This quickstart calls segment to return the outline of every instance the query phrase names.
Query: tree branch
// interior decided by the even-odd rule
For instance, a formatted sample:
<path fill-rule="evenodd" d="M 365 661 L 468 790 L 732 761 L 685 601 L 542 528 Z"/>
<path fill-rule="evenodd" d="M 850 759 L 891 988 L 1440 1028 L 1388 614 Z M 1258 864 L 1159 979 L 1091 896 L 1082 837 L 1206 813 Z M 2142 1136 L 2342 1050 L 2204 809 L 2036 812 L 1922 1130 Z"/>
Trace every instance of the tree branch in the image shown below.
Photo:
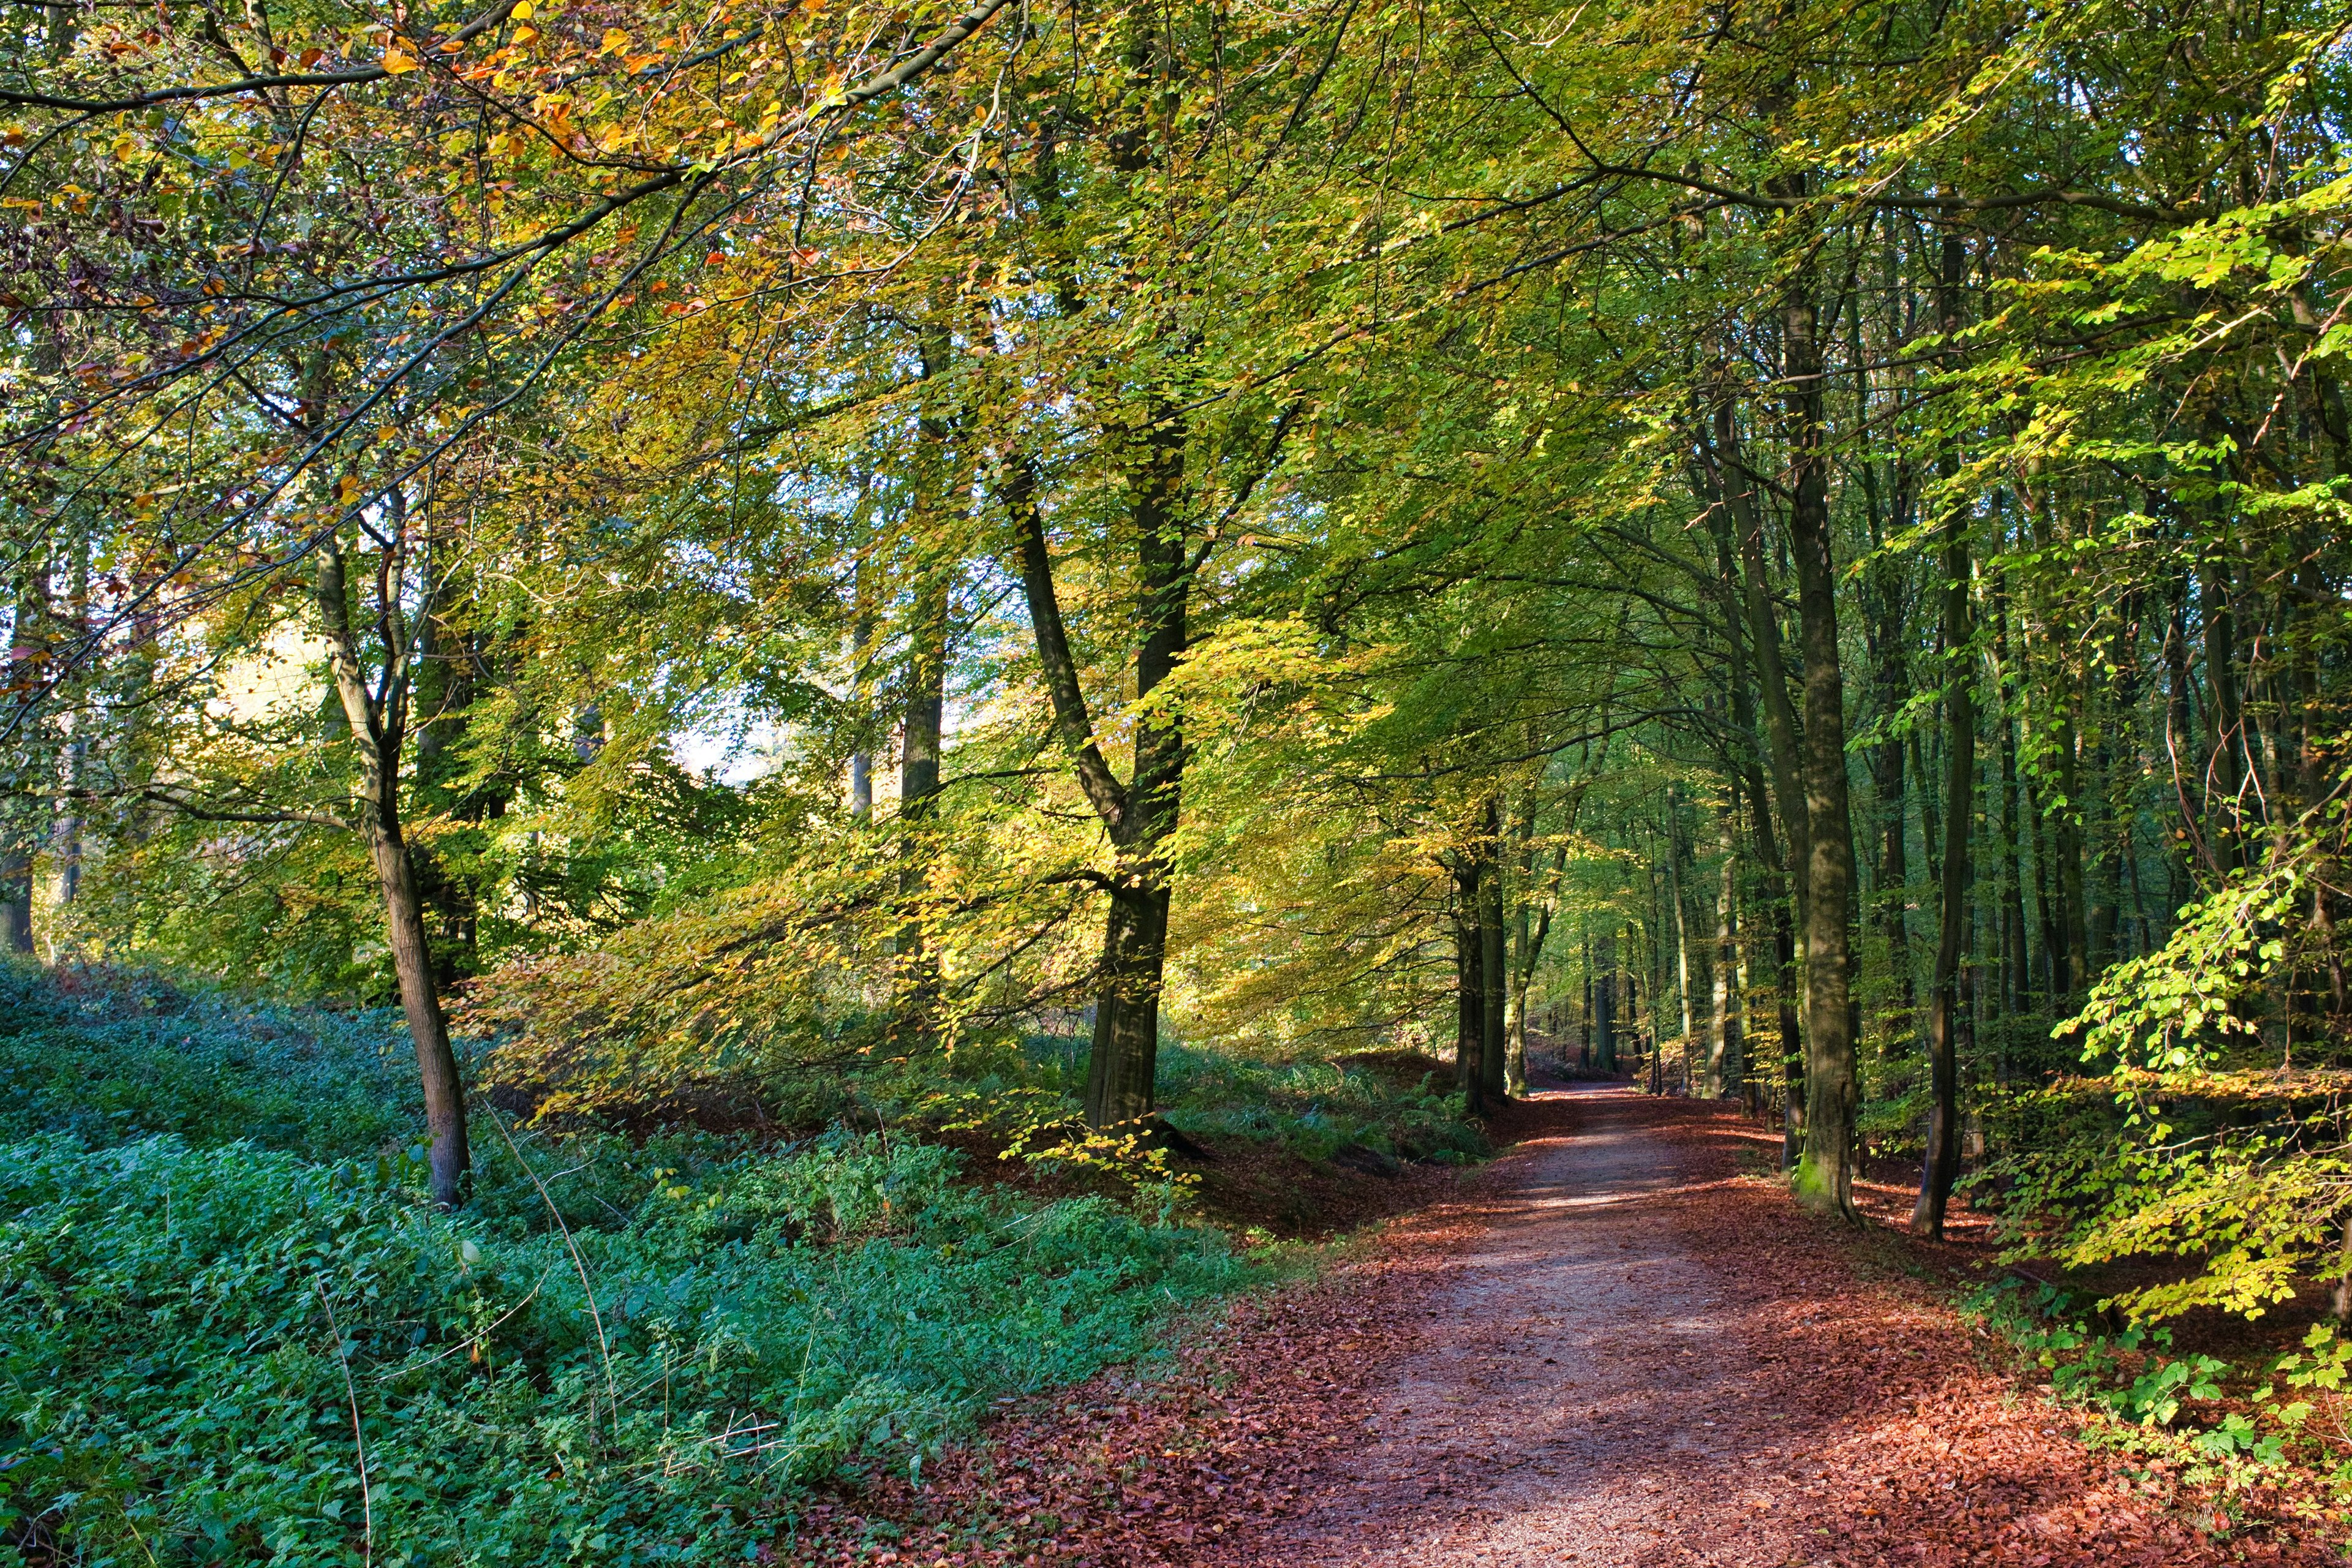
<path fill-rule="evenodd" d="M 1037 478 L 1033 458 L 1014 453 L 1004 465 L 1003 499 L 1016 533 L 1024 593 L 1029 606 L 1041 666 L 1048 690 L 1057 735 L 1071 756 L 1081 788 L 1107 827 L 1116 835 L 1124 828 L 1131 810 L 1128 795 L 1112 773 L 1097 743 L 1064 625 L 1036 496 Z"/>

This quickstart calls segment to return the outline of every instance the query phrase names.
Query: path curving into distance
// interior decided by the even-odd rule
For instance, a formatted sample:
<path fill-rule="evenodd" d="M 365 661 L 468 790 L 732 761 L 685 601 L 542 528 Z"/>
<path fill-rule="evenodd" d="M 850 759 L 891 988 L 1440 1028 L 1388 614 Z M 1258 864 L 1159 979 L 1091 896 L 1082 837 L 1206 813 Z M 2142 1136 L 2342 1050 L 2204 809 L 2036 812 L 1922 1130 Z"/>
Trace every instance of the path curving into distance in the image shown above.
<path fill-rule="evenodd" d="M 2005 1355 L 1953 1312 L 1952 1290 L 1991 1260 L 1979 1218 L 1959 1242 L 1929 1246 L 1887 1228 L 1908 1213 L 1907 1193 L 1860 1188 L 1878 1223 L 1861 1232 L 1799 1212 L 1770 1173 L 1779 1137 L 1727 1105 L 1653 1098 L 1614 1086 L 1545 1090 L 1502 1119 L 1517 1147 L 1360 1243 L 1348 1261 L 1314 1284 L 1248 1297 L 1176 1342 L 1165 1363 L 1120 1369 L 1016 1408 L 910 1483 L 884 1478 L 811 1512 L 759 1560 L 791 1564 L 1009 1568 L 2097 1568 L 2346 1563 L 2347 1526 L 2242 1494 L 2220 1519 L 2210 1499 L 2077 1441 L 2072 1418 L 2016 1382 Z"/>
<path fill-rule="evenodd" d="M 1545 1091 L 1538 1102 L 1564 1102 L 1566 1131 L 1530 1141 L 1496 1176 L 1488 1222 L 1415 1305 L 1423 1317 L 1421 1344 L 1363 1392 L 1360 1434 L 1339 1447 L 1299 1506 L 1234 1555 L 1272 1568 L 1454 1568 L 1457 1565 L 2018 1565 L 2342 1561 L 2315 1547 L 2249 1536 L 2212 1541 L 2065 1435 L 2063 1419 L 1969 1354 L 1969 1335 L 1915 1274 L 1937 1253 L 1882 1234 L 1874 1268 L 1870 1242 L 1798 1213 L 1760 1173 L 1769 1157 L 1769 1135 L 1727 1110 L 1608 1087 Z"/>

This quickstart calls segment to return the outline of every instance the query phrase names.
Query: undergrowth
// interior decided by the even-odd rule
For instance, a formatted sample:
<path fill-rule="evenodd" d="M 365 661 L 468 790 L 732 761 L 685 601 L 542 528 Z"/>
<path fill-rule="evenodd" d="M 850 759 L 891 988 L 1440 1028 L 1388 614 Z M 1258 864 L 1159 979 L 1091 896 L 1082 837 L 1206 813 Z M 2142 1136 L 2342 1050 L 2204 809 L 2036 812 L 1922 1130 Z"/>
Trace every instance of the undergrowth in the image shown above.
<path fill-rule="evenodd" d="M 1148 1353 L 1170 1314 L 1271 1277 L 1279 1264 L 1164 1204 L 1089 1196 L 1047 1201 L 976 1180 L 958 1152 L 906 1135 L 887 1074 L 857 1092 L 861 1123 L 780 1139 L 696 1131 L 533 1133 L 478 1110 L 473 1201 L 449 1215 L 425 1198 L 405 1043 L 393 1016 L 247 1006 L 133 976 L 0 970 L 0 1082 L 14 1094 L 24 1131 L 0 1155 L 0 1559 L 106 1564 L 738 1562 L 828 1486 L 882 1465 L 914 1468 L 994 1405 Z M 1211 1117 L 1218 1093 L 1264 1091 L 1271 1103 L 1251 1125 L 1310 1150 L 1329 1140 L 1461 1146 L 1426 1095 L 1322 1068 L 1219 1073 L 1203 1052 L 1175 1058 L 1181 1114 Z M 1028 1053 L 1014 1053 L 998 1087 L 1065 1095 Z"/>
<path fill-rule="evenodd" d="M 1487 1149 L 1433 1060 L 1429 1073 L 1417 1079 L 1349 1060 L 1270 1061 L 1174 1045 L 1162 1047 L 1160 1100 L 1171 1122 L 1194 1136 L 1226 1135 L 1277 1141 L 1307 1158 L 1325 1159 L 1351 1143 L 1401 1159 L 1454 1163 L 1484 1155 Z"/>
<path fill-rule="evenodd" d="M 2133 1321 L 2113 1328 L 2090 1299 L 2055 1284 L 2022 1280 L 2012 1275 L 1973 1291 L 1960 1302 L 1963 1318 L 1995 1337 L 2047 1380 L 2053 1397 L 2089 1416 L 2085 1442 L 2159 1465 L 2169 1479 L 2210 1497 L 2221 1518 L 2231 1518 L 2252 1492 L 2271 1491 L 2294 1511 L 2343 1510 L 2352 1503 L 2352 1428 L 2347 1428 L 2345 1390 L 2352 1379 L 2352 1342 L 2327 1322 L 2312 1326 L 2298 1348 L 2247 1366 L 2196 1351 L 2177 1352 L 2170 1329 Z"/>
<path fill-rule="evenodd" d="M 1155 1091 L 1158 1119 L 1190 1140 L 1236 1140 L 1278 1146 L 1313 1162 L 1368 1152 L 1392 1159 L 1454 1165 L 1486 1154 L 1488 1142 L 1467 1118 L 1462 1098 L 1440 1087 L 1445 1064 L 1398 1052 L 1369 1059 L 1272 1061 L 1162 1042 Z M 1190 1205 L 1199 1182 L 1149 1130 L 1092 1134 L 1080 1115 L 1084 1052 L 1067 1037 L 1033 1036 L 1023 1041 L 969 1047 L 959 1052 L 951 1074 L 908 1073 L 904 1063 L 879 1063 L 860 1086 L 873 1116 L 942 1131 L 987 1133 L 1002 1142 L 1007 1159 L 1101 1175 L 1131 1189 L 1138 1202 L 1164 1216 Z"/>

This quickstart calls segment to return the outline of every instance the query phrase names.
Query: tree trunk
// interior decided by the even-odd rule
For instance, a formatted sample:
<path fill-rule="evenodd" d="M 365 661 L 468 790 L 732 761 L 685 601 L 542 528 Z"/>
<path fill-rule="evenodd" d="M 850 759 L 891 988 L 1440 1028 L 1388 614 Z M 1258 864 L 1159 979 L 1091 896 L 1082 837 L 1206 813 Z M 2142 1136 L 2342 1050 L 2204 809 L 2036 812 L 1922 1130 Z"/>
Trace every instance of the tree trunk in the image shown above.
<path fill-rule="evenodd" d="M 58 873 L 58 903 L 62 910 L 77 902 L 82 869 L 84 823 L 81 792 L 88 787 L 90 716 L 86 712 L 74 715 L 59 764 L 61 788 L 54 852 Z M 82 644 L 90 632 L 90 552 L 88 524 L 84 522 L 76 525 L 68 542 L 68 634 L 75 645 Z"/>
<path fill-rule="evenodd" d="M 2090 975 L 2084 868 L 2084 803 L 2082 792 L 2079 728 L 2070 709 L 2062 719 L 2056 739 L 2063 804 L 2053 823 L 2062 934 L 2066 958 L 2069 997 L 2088 985 Z"/>
<path fill-rule="evenodd" d="M 1742 603 L 1761 697 L 1766 763 L 1769 768 L 1773 807 L 1790 849 L 1789 863 L 1800 912 L 1807 899 L 1805 879 L 1810 869 L 1810 823 L 1802 781 L 1803 752 L 1799 721 L 1789 697 L 1789 679 L 1780 648 L 1779 623 L 1770 600 L 1760 511 L 1753 505 L 1753 485 L 1740 455 L 1732 408 L 1727 401 L 1717 413 L 1717 446 L 1722 456 L 1724 499 L 1738 537 L 1742 579 Z"/>
<path fill-rule="evenodd" d="M 872 821 L 874 801 L 873 754 L 864 727 L 870 721 L 867 708 L 873 694 L 873 646 L 877 633 L 877 563 L 873 560 L 874 542 L 870 532 L 858 541 L 852 569 L 852 647 L 851 696 L 861 734 L 849 760 L 849 808 L 852 820 L 862 824 Z M 870 500 L 871 476 L 862 476 L 858 511 L 861 520 Z"/>
<path fill-rule="evenodd" d="M 1796 786 L 1797 733 L 1779 647 L 1778 626 L 1765 588 L 1766 568 L 1752 481 L 1738 459 L 1735 415 L 1727 397 L 1717 403 L 1709 476 L 1725 521 L 1717 536 L 1720 574 L 1739 612 L 1727 615 L 1735 724 L 1756 747 L 1758 763 L 1734 772 L 1748 798 L 1772 942 L 1776 1026 L 1782 1082 L 1783 1141 L 1780 1169 L 1792 1170 L 1801 1150 L 1804 1120 L 1804 1092 L 1798 1058 L 1800 1026 L 1796 995 L 1796 943 L 1790 911 L 1791 894 L 1801 910 L 1802 854 L 1794 849 L 1808 838 L 1801 793 Z M 1760 742 L 1748 689 L 1746 655 L 1739 635 L 1743 626 L 1756 647 L 1758 680 L 1765 687 L 1766 733 Z M 1774 826 L 1776 815 L 1790 830 L 1793 859 L 1784 861 Z M 1763 763 L 1770 762 L 1772 790 L 1768 799 Z"/>
<path fill-rule="evenodd" d="M 1088 1125 L 1100 1129 L 1139 1121 L 1153 1110 L 1160 992 L 1163 975 L 1170 895 L 1165 884 L 1123 888 L 1110 896 L 1086 1099 Z"/>
<path fill-rule="evenodd" d="M 1684 1091 L 1688 1093 L 1692 1088 L 1690 1065 L 1696 1035 L 1692 951 L 1683 872 L 1686 850 L 1681 830 L 1679 798 L 1675 790 L 1668 790 L 1669 827 L 1668 845 L 1668 892 L 1672 906 L 1675 944 L 1675 969 L 1684 1067 Z"/>
<path fill-rule="evenodd" d="M 928 949 L 921 911 L 921 896 L 929 878 L 929 855 L 923 826 L 934 811 L 941 779 L 943 717 L 953 560 L 932 553 L 933 523 L 950 513 L 955 427 L 945 413 L 942 382 L 953 350 L 948 332 L 934 321 L 918 334 L 923 382 L 911 469 L 914 487 L 908 518 L 916 552 L 905 698 L 901 724 L 898 893 L 904 911 L 896 942 L 894 1029 L 899 1048 L 920 1048 L 937 1041 L 938 960 Z M 1107 931 L 1106 963 L 1110 964 L 1115 934 Z M 1098 1007 L 1097 1029 L 1107 1015 Z"/>
<path fill-rule="evenodd" d="M 34 868 L 39 831 L 34 811 L 16 807 L 0 807 L 0 952 L 24 955 L 34 953 Z M 49 604 L 46 588 L 47 561 L 38 550 L 25 552 L 15 597 L 7 673 L 10 689 L 29 702 L 43 680 Z M 6 745 L 9 794 L 28 804 L 49 797 L 39 736 L 42 729 L 32 713 L 24 717 L 21 732 Z"/>
<path fill-rule="evenodd" d="M 943 573 L 934 571 L 920 584 L 916 595 L 905 707 L 901 725 L 899 826 L 902 834 L 898 889 L 903 912 L 896 935 L 894 1031 L 901 1049 L 925 1046 L 936 1039 L 939 993 L 937 958 L 927 950 L 920 900 L 929 877 L 929 854 L 921 829 L 934 810 L 941 775 L 941 750 L 949 609 L 948 584 Z"/>
<path fill-rule="evenodd" d="M 13 841 L 0 855 L 0 951 L 28 956 L 35 951 L 32 912 L 33 901 L 33 858 L 29 849 Z"/>
<path fill-rule="evenodd" d="M 1479 1066 L 1486 1037 L 1486 954 L 1482 917 L 1483 900 L 1479 863 L 1474 856 L 1462 855 L 1454 864 L 1454 939 L 1457 973 L 1455 1055 L 1455 1084 L 1473 1113 L 1483 1109 L 1484 1078 Z"/>
<path fill-rule="evenodd" d="M 441 1008 L 413 860 L 403 836 L 398 802 L 400 757 L 404 735 L 407 684 L 405 649 L 386 649 L 384 658 L 395 668 L 380 700 L 363 676 L 352 625 L 341 541 L 331 534 L 318 547 L 316 595 L 328 634 L 330 668 L 361 768 L 355 824 L 369 850 L 383 900 L 387 934 L 403 1007 L 418 1060 L 430 1141 L 430 1181 L 436 1200 L 454 1207 L 467 1197 L 471 1160 L 463 1086 Z"/>
<path fill-rule="evenodd" d="M 1101 1069 L 1106 1097 L 1089 1101 L 1089 1121 L 1098 1128 L 1142 1117 L 1151 1110 L 1171 872 L 1163 847 L 1177 826 L 1186 749 L 1173 718 L 1154 716 L 1137 722 L 1134 733 L 1135 763 L 1125 841 L 1120 844 L 1120 879 L 1138 889 L 1132 917 L 1113 910 L 1107 926 L 1106 952 L 1109 952 L 1125 927 L 1133 931 L 1124 965 L 1106 974 L 1104 1000 L 1123 994 L 1117 1011 L 1133 1019 L 1129 1030 L 1107 1037 L 1098 1025 L 1097 1038 L 1120 1053 L 1120 1060 Z M 1177 516 L 1185 442 L 1183 421 L 1172 407 L 1154 403 L 1152 423 L 1132 475 L 1139 551 L 1137 692 L 1146 699 L 1171 674 L 1187 644 L 1187 607 L 1191 576 Z"/>
<path fill-rule="evenodd" d="M 2199 574 L 2199 595 L 2204 627 L 2208 750 L 2210 760 L 2207 770 L 2208 836 L 2218 869 L 2223 876 L 2245 864 L 2245 753 L 2240 687 L 2236 670 L 2236 628 L 2226 570 L 2208 566 Z"/>
<path fill-rule="evenodd" d="M 1530 789 L 1517 819 L 1516 832 L 1520 847 L 1515 857 L 1522 886 L 1517 904 L 1507 970 L 1509 991 L 1506 1026 L 1505 1091 L 1508 1097 L 1518 1098 L 1527 1095 L 1528 999 L 1534 973 L 1549 934 L 1560 875 L 1565 872 L 1566 848 L 1560 848 L 1557 868 L 1540 877 L 1532 842 L 1537 811 L 1534 790 Z M 1570 826 L 1582 795 L 1580 789 L 1568 812 Z M 1536 889 L 1540 879 L 1543 888 L 1539 897 Z"/>
<path fill-rule="evenodd" d="M 2066 967 L 2065 944 L 2051 896 L 2049 837 L 2040 791 L 2021 784 L 2021 795 L 2027 822 L 2035 901 L 2036 928 L 2040 941 L 2042 1001 L 2044 1007 L 2055 1013 L 2072 984 Z"/>
<path fill-rule="evenodd" d="M 1969 614 L 1970 571 L 1964 506 L 1948 497 L 1945 520 L 1943 640 L 1949 656 L 1950 688 L 1946 697 L 1946 785 L 1939 931 L 1927 1030 L 1930 1107 L 1920 1192 L 1910 1224 L 1916 1233 L 1940 1239 L 1958 1163 L 1958 980 L 1970 914 L 1970 835 L 1975 773 L 1975 713 L 1967 654 L 1973 635 Z M 1958 294 L 1962 258 L 1960 240 L 1948 237 L 1942 253 L 1942 331 L 1948 336 L 1959 330 Z M 1958 474 L 1958 456 L 1948 447 L 1938 462 L 1947 483 Z"/>
<path fill-rule="evenodd" d="M 1782 310 L 1791 489 L 1790 521 L 1798 586 L 1804 700 L 1802 749 L 1809 846 L 1803 887 L 1805 1098 L 1805 1148 L 1791 1184 L 1798 1199 L 1811 1208 L 1858 1219 L 1851 1196 L 1852 1146 L 1856 1094 L 1850 936 L 1853 873 L 1843 681 L 1829 510 L 1817 308 L 1801 265 L 1788 289 Z"/>
<path fill-rule="evenodd" d="M 362 830 L 383 892 L 386 926 L 404 1012 L 415 1048 L 427 1113 L 431 1189 L 436 1201 L 453 1208 L 465 1201 L 471 1163 L 463 1087 L 439 1001 L 420 896 L 395 806 L 385 801 L 371 811 L 362 804 Z"/>
<path fill-rule="evenodd" d="M 1618 1070 L 1615 968 L 1615 937 L 1612 933 L 1603 935 L 1594 943 L 1591 972 L 1594 1066 L 1602 1072 L 1612 1075 Z"/>
<path fill-rule="evenodd" d="M 1737 919 L 1737 860 L 1731 814 L 1726 811 L 1719 824 L 1719 847 L 1723 861 L 1716 905 L 1717 914 L 1708 1056 L 1701 1092 L 1709 1099 L 1738 1094 L 1744 1073 L 1736 989 L 1738 965 Z"/>
<path fill-rule="evenodd" d="M 1907 897 L 1908 883 L 1906 738 L 1891 732 L 1872 749 L 1871 771 L 1880 833 L 1876 896 L 1877 924 L 1886 947 L 1888 972 L 1895 984 L 1880 1049 L 1883 1057 L 1893 1043 L 1908 1038 L 1915 1027 L 1916 998 L 1909 943 Z M 1874 673 L 1880 722 L 1891 720 L 1909 689 L 1904 655 L 1906 639 L 1899 584 L 1885 584 L 1875 636 L 1877 664 Z M 1916 772 L 1923 790 L 1929 776 L 1922 767 Z M 1916 726 L 1907 742 L 1916 752 L 1918 742 Z"/>
<path fill-rule="evenodd" d="M 1594 1028 L 1595 1012 L 1595 989 L 1592 945 L 1589 933 L 1582 936 L 1580 943 L 1583 969 L 1581 1008 L 1580 1017 L 1579 1066 L 1590 1068 L 1596 1061 Z"/>
<path fill-rule="evenodd" d="M 1525 899 L 1521 899 L 1510 929 L 1509 955 L 1506 963 L 1508 990 L 1505 1030 L 1505 1093 L 1507 1098 L 1523 1098 L 1527 1093 L 1526 1060 L 1527 1047 L 1527 1003 L 1532 962 L 1529 952 L 1532 937 L 1533 914 Z"/>
<path fill-rule="evenodd" d="M 907 698 L 902 724 L 900 817 L 918 822 L 929 815 L 940 783 L 948 609 L 946 584 L 937 580 L 922 588 L 916 607 Z"/>
<path fill-rule="evenodd" d="M 1506 950 L 1503 879 L 1498 847 L 1501 824 L 1497 803 L 1490 799 L 1486 805 L 1482 853 L 1485 863 L 1478 910 L 1480 931 L 1482 1000 L 1479 1069 L 1480 1100 L 1488 1109 L 1500 1106 L 1508 1100 L 1506 1062 Z"/>

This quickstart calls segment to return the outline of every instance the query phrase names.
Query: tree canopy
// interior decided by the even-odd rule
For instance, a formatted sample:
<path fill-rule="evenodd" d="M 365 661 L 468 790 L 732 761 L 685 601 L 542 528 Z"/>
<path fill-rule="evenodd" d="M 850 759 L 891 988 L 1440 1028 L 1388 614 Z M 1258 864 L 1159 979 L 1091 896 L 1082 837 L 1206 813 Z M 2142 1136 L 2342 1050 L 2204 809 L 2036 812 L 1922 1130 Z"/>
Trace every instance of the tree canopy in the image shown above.
<path fill-rule="evenodd" d="M 1933 1233 L 1965 1174 L 2025 1244 L 2079 1262 L 2158 1252 L 2196 1263 L 2135 1307 L 2263 1306 L 2352 1260 L 2344 953 L 2347 537 L 2346 13 L 2327 5 L 1360 4 L 1066 7 L 509 0 L 488 6 L 17 5 L 0 81 L 5 223 L 6 922 L 18 949 L 159 959 L 282 994 L 400 1003 L 417 1050 L 441 1202 L 467 1196 L 470 1094 L 585 1117 L 883 1060 L 919 1064 L 1027 1031 L 1085 1033 L 1086 1079 L 1070 1109 L 1100 1136 L 1150 1135 L 1163 1038 L 1280 1053 L 1442 1047 L 1474 1113 L 1522 1089 L 1528 1043 L 1778 1117 L 1797 1194 L 1845 1216 L 1864 1148 L 1923 1155 L 1916 1226 Z"/>

